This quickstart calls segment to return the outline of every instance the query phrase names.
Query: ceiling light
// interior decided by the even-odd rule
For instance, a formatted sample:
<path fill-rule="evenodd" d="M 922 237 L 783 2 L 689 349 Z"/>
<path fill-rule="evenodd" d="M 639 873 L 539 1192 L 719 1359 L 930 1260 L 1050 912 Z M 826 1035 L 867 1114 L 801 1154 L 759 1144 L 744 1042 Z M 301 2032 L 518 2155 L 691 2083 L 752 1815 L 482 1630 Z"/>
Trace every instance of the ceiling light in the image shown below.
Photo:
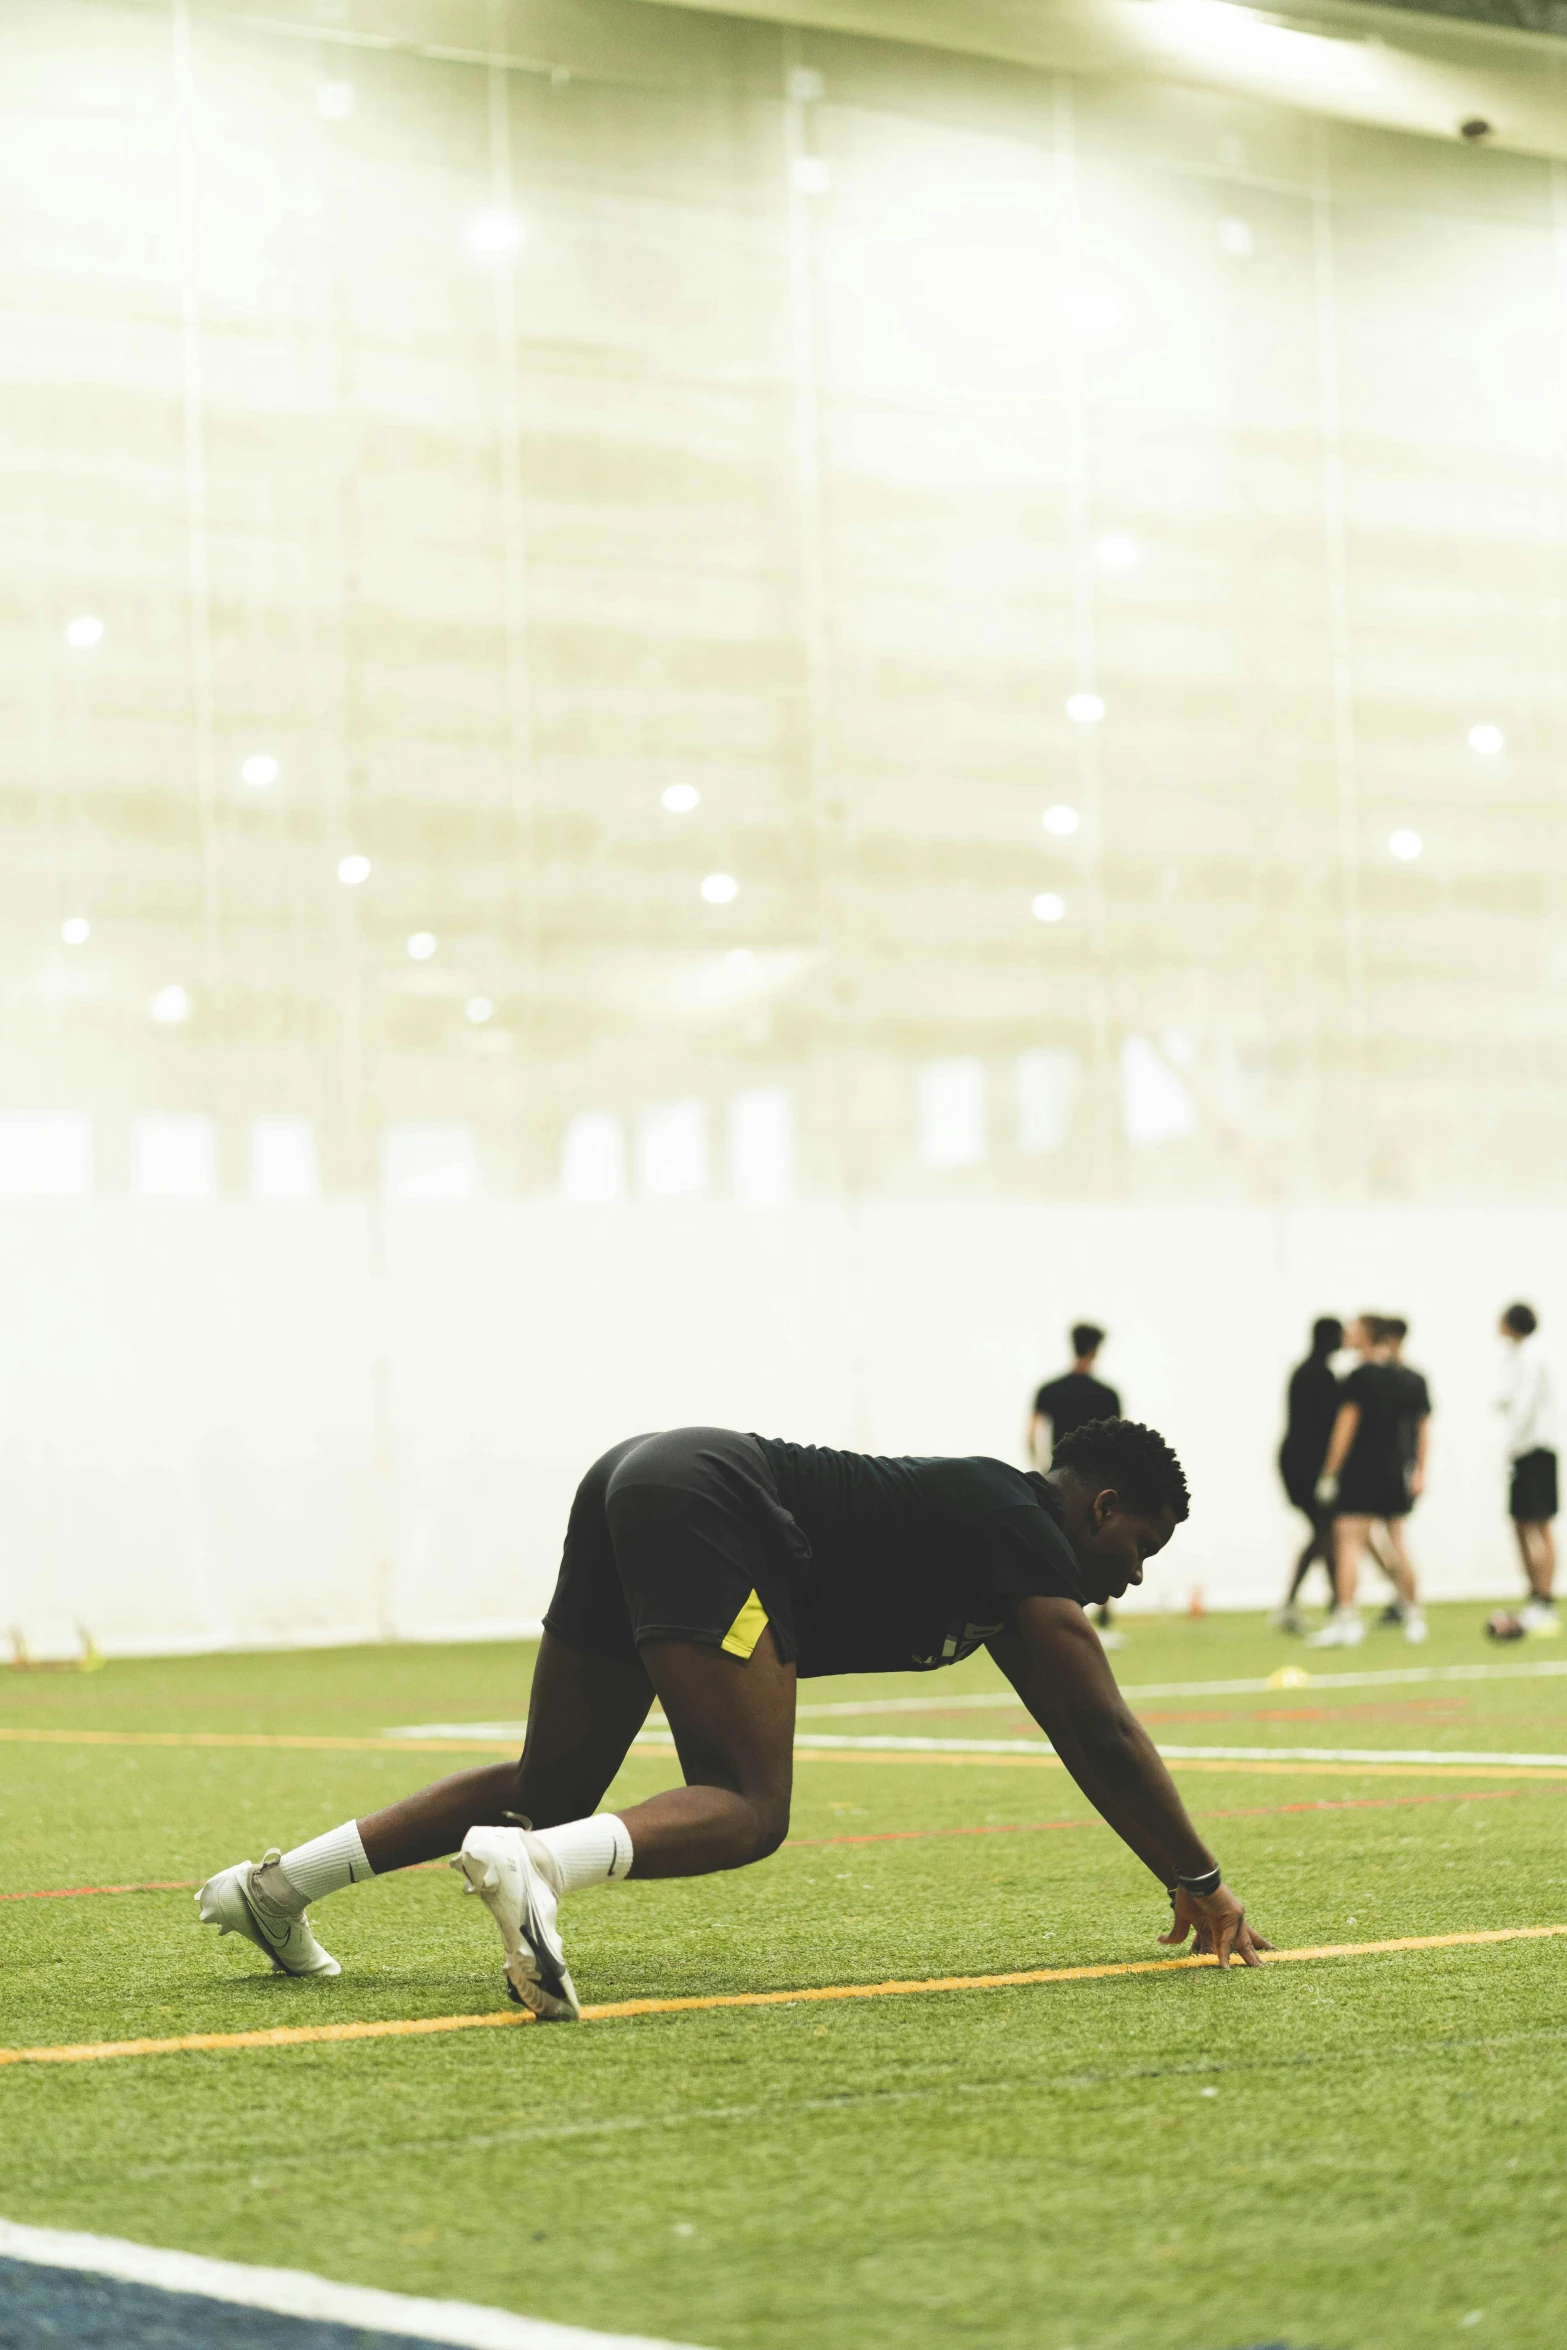
<path fill-rule="evenodd" d="M 524 242 L 525 232 L 524 224 L 512 213 L 498 209 L 486 209 L 475 216 L 469 224 L 467 235 L 469 246 L 477 254 L 486 258 L 506 258 L 516 253 Z"/>
<path fill-rule="evenodd" d="M 1045 892 L 1033 897 L 1031 910 L 1035 919 L 1042 923 L 1051 924 L 1061 921 L 1065 912 L 1065 904 L 1063 899 L 1055 893 Z"/>
<path fill-rule="evenodd" d="M 240 771 L 242 779 L 249 786 L 263 788 L 275 782 L 280 772 L 279 761 L 268 753 L 258 753 L 248 756 L 242 763 Z"/>
<path fill-rule="evenodd" d="M 821 101 L 825 92 L 825 82 L 823 74 L 817 69 L 796 66 L 790 70 L 787 80 L 787 92 L 790 99 L 798 103 L 815 103 Z"/>
<path fill-rule="evenodd" d="M 1085 690 L 1069 696 L 1065 706 L 1067 715 L 1075 723 L 1082 725 L 1094 724 L 1102 720 L 1105 715 L 1105 703 L 1099 695 Z"/>
<path fill-rule="evenodd" d="M 729 904 L 738 895 L 738 884 L 734 877 L 725 873 L 713 873 L 704 878 L 700 886 L 700 894 L 707 903 L 715 905 Z"/>
<path fill-rule="evenodd" d="M 66 643 L 74 649 L 91 649 L 100 643 L 104 635 L 104 624 L 101 619 L 93 615 L 84 614 L 73 617 L 68 623 L 64 632 Z"/>
<path fill-rule="evenodd" d="M 60 934 L 63 942 L 73 946 L 86 943 L 90 936 L 91 930 L 90 922 L 84 917 L 78 916 L 68 918 L 62 922 Z"/>
<path fill-rule="evenodd" d="M 1237 217 L 1229 216 L 1220 219 L 1217 224 L 1217 241 L 1221 252 L 1231 258 L 1249 258 L 1254 251 L 1254 236 L 1250 222 Z"/>
<path fill-rule="evenodd" d="M 159 1024 L 172 1025 L 183 1023 L 189 1018 L 191 1006 L 187 992 L 182 986 L 171 984 L 159 990 L 150 1000 L 149 1009 L 152 1019 Z"/>
<path fill-rule="evenodd" d="M 831 167 L 825 159 L 810 155 L 796 157 L 792 169 L 792 182 L 797 192 L 810 195 L 824 194 L 830 190 L 832 182 Z"/>
<path fill-rule="evenodd" d="M 1070 836 L 1078 830 L 1080 822 L 1079 813 L 1075 808 L 1064 804 L 1058 804 L 1047 808 L 1043 813 L 1042 821 L 1046 830 L 1052 834 L 1061 837 Z"/>
<path fill-rule="evenodd" d="M 348 119 L 354 113 L 355 97 L 352 83 L 334 79 L 318 85 L 315 96 L 316 111 L 324 120 L 339 121 Z"/>
<path fill-rule="evenodd" d="M 465 1014 L 470 1023 L 480 1025 L 487 1023 L 493 1016 L 495 1007 L 491 999 L 483 996 L 474 996 L 468 1000 L 465 1006 Z"/>
<path fill-rule="evenodd" d="M 1467 739 L 1470 749 L 1483 756 L 1493 756 L 1502 752 L 1505 746 L 1505 737 L 1501 729 L 1492 723 L 1479 723 L 1470 728 Z"/>
<path fill-rule="evenodd" d="M 1388 840 L 1388 850 L 1394 858 L 1406 862 L 1414 861 L 1422 854 L 1423 844 L 1421 835 L 1413 829 L 1399 828 L 1391 833 Z"/>
<path fill-rule="evenodd" d="M 1071 292 L 1064 298 L 1063 309 L 1065 323 L 1072 332 L 1085 336 L 1096 336 L 1112 332 L 1121 325 L 1124 316 L 1122 305 L 1116 296 L 1108 292 L 1084 289 Z"/>
<path fill-rule="evenodd" d="M 1137 567 L 1141 560 L 1141 550 L 1136 540 L 1126 534 L 1112 533 L 1099 539 L 1094 546 L 1095 560 L 1101 568 L 1110 571 L 1128 571 Z"/>
<path fill-rule="evenodd" d="M 661 796 L 661 805 L 666 811 L 677 814 L 691 813 L 698 805 L 701 797 L 700 791 L 691 784 L 675 784 L 666 788 Z"/>
<path fill-rule="evenodd" d="M 358 887 L 370 876 L 371 861 L 362 854 L 354 853 L 344 856 L 339 862 L 336 869 L 338 880 L 347 887 Z"/>
<path fill-rule="evenodd" d="M 410 959 L 421 962 L 430 958 L 437 952 L 437 940 L 434 934 L 427 931 L 419 931 L 410 935 L 406 942 L 406 951 Z"/>

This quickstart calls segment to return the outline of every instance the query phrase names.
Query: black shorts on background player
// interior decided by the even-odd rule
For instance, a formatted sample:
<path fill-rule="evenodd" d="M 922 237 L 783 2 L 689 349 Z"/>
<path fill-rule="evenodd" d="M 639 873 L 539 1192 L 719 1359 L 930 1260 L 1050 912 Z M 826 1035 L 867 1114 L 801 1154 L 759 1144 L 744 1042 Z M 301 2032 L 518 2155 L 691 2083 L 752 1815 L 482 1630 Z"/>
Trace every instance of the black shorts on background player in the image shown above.
<path fill-rule="evenodd" d="M 1514 1521 L 1526 1524 L 1546 1524 L 1558 1515 L 1558 1462 L 1555 1450 L 1541 1447 L 1515 1457 L 1511 1464 L 1509 1514 Z"/>
<path fill-rule="evenodd" d="M 1342 1383 L 1339 1402 L 1356 1405 L 1360 1415 L 1352 1446 L 1340 1470 L 1338 1492 L 1332 1508 L 1336 1517 L 1401 1518 L 1409 1512 L 1409 1499 L 1403 1429 L 1409 1401 L 1403 1371 L 1391 1363 L 1361 1363 Z"/>
<path fill-rule="evenodd" d="M 783 1660 L 796 1662 L 801 1676 L 932 1668 L 957 1661 L 1006 1627 L 1013 1599 L 1032 1594 L 1085 1600 L 1076 1557 L 1061 1527 L 1056 1491 L 1040 1477 L 987 1458 L 884 1458 L 787 1443 L 722 1429 L 689 1428 L 636 1438 L 615 1447 L 590 1468 L 573 1502 L 557 1587 L 544 1621 L 548 1631 L 571 1647 L 630 1663 L 643 1641 L 676 1638 L 748 1657 L 769 1625 Z"/>
<path fill-rule="evenodd" d="M 1079 1427 L 1095 1420 L 1121 1417 L 1121 1407 L 1118 1392 L 1089 1373 L 1072 1370 L 1041 1386 L 1034 1399 L 1034 1414 L 1050 1420 L 1053 1444 Z"/>

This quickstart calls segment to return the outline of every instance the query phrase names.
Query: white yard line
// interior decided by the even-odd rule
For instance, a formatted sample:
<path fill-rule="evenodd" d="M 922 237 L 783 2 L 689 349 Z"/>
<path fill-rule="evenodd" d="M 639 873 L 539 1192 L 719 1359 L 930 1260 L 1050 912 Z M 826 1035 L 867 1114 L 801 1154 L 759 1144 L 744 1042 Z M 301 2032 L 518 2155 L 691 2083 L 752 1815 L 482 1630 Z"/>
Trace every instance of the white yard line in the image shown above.
<path fill-rule="evenodd" d="M 1352 1672 L 1316 1672 L 1288 1665 L 1265 1677 L 1154 1684 L 1122 1684 L 1122 1695 L 1134 1700 L 1483 1681 L 1567 1676 L 1567 1657 L 1529 1663 L 1426 1666 Z M 1022 1710 L 1020 1701 L 1011 1690 L 809 1703 L 797 1707 L 798 1719 L 847 1718 L 985 1709 Z M 521 1740 L 526 1724 L 517 1721 L 420 1724 L 388 1728 L 383 1736 L 411 1738 L 488 1738 Z"/>
<path fill-rule="evenodd" d="M 1166 1744 L 1160 1741 L 1157 1750 L 1165 1759 L 1187 1761 L 1209 1758 L 1240 1761 L 1306 1761 L 1340 1763 L 1421 1763 L 1460 1767 L 1489 1766 L 1567 1768 L 1567 1754 L 1556 1754 L 1391 1748 L 1333 1748 L 1283 1745 L 1251 1746 Z M 1050 1755 L 1054 1749 L 1041 1737 L 1009 1739 L 947 1738 L 881 1734 L 861 1735 L 808 1732 L 796 1737 L 796 1750 L 823 1751 Z M 674 1741 L 669 1733 L 649 1729 L 635 1739 L 636 1746 L 672 1751 Z"/>
<path fill-rule="evenodd" d="M 492 2307 L 406 2296 L 371 2287 L 346 2285 L 298 2271 L 252 2266 L 95 2235 L 18 2225 L 0 2219 L 0 2256 L 45 2267 L 92 2274 L 165 2291 L 205 2296 L 218 2302 L 264 2310 L 285 2316 L 479 2350 L 679 2350 L 679 2346 L 640 2337 L 614 2335 L 522 2316 Z"/>

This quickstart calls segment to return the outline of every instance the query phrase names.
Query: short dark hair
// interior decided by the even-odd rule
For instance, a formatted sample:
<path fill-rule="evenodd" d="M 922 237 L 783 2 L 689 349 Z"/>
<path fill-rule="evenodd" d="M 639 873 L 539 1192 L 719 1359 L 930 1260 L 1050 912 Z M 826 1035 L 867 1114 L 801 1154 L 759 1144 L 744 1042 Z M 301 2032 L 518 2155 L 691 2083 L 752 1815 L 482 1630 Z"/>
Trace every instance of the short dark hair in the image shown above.
<path fill-rule="evenodd" d="M 1106 1336 L 1104 1329 L 1089 1323 L 1081 1322 L 1072 1326 L 1070 1337 L 1075 1355 L 1079 1358 L 1095 1354 L 1103 1344 Z"/>
<path fill-rule="evenodd" d="M 1531 1307 L 1523 1303 L 1515 1303 L 1507 1308 L 1502 1318 L 1504 1325 L 1514 1336 L 1522 1338 L 1533 1334 L 1538 1329 L 1538 1317 Z"/>
<path fill-rule="evenodd" d="M 1343 1344 L 1344 1328 L 1341 1320 L 1336 1317 L 1329 1316 L 1320 1318 L 1313 1324 L 1312 1337 L 1314 1350 L 1324 1352 L 1336 1351 Z"/>
<path fill-rule="evenodd" d="M 1383 1344 L 1394 1338 L 1398 1330 L 1398 1325 L 1388 1317 L 1379 1314 L 1363 1313 L 1358 1318 L 1374 1344 Z"/>
<path fill-rule="evenodd" d="M 1168 1506 L 1178 1523 L 1189 1515 L 1189 1494 L 1183 1470 L 1173 1450 L 1158 1433 L 1146 1425 L 1121 1418 L 1085 1422 L 1063 1436 L 1054 1447 L 1051 1468 L 1067 1470 L 1076 1480 L 1102 1490 L 1113 1486 L 1128 1509 L 1151 1517 Z"/>
<path fill-rule="evenodd" d="M 1396 1342 L 1401 1342 L 1408 1335 L 1409 1325 L 1406 1319 L 1395 1316 L 1382 1318 L 1381 1329 L 1385 1337 Z"/>

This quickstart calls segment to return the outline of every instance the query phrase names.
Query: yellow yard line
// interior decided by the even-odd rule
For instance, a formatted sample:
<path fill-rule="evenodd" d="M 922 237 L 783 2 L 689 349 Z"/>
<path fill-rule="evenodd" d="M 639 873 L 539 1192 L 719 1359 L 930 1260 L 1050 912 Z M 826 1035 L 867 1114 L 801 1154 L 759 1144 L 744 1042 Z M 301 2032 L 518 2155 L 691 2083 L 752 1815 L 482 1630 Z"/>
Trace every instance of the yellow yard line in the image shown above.
<path fill-rule="evenodd" d="M 259 1733 L 118 1731 L 0 1726 L 0 1742 L 199 1749 L 353 1752 L 516 1754 L 516 1743 L 481 1739 L 426 1739 Z M 1279 1749 L 1276 1760 L 1182 1759 L 1169 1762 L 1175 1777 L 1191 1772 L 1242 1775 L 1449 1777 L 1454 1772 L 1489 1779 L 1524 1778 L 1537 1784 L 1567 1784 L 1567 1768 L 1557 1771 L 1505 1764 L 1402 1762 L 1393 1750 L 1386 1762 L 1293 1761 L 1287 1749 Z M 1004 1754 L 798 1748 L 794 1762 L 861 1766 L 1056 1769 L 1063 1767 L 1054 1753 Z M 673 1750 L 633 1748 L 625 1764 L 674 1761 Z"/>
<path fill-rule="evenodd" d="M 583 2007 L 584 2022 L 725 2009 L 753 2009 L 1043 1985 L 1214 1969 L 1214 1959 L 1187 1955 L 1173 1958 L 969 1976 L 622 2001 Z M 0 2049 L 0 2065 L 55 2064 L 182 2053 L 274 2048 L 388 2038 L 415 2037 L 532 2023 L 535 2019 L 524 2010 L 276 2028 L 230 2033 L 199 2033 L 167 2038 Z M 1264 1954 L 1269 1965 L 1567 1937 L 1567 1923 L 1305 1947 Z"/>

